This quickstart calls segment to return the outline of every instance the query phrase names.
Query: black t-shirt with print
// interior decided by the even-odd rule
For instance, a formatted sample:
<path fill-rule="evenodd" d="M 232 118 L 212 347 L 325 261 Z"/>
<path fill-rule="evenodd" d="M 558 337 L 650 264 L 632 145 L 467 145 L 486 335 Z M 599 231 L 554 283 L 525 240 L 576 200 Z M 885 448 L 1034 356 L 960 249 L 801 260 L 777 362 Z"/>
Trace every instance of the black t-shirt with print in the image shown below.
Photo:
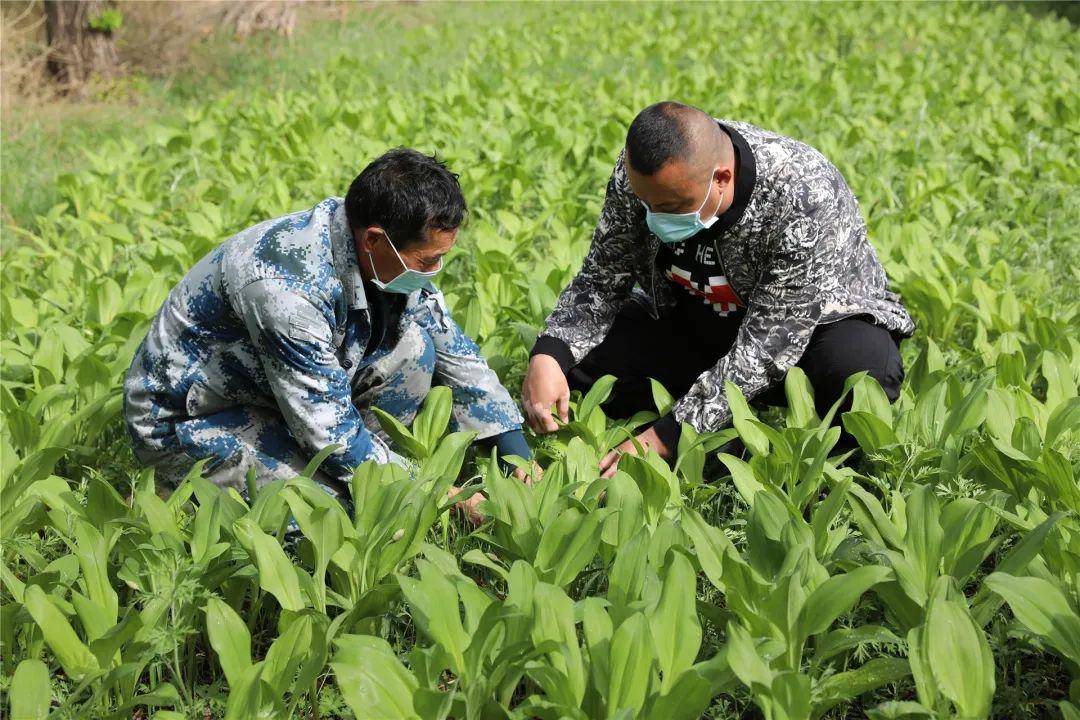
<path fill-rule="evenodd" d="M 733 319 L 742 315 L 746 309 L 744 303 L 733 291 L 728 284 L 723 266 L 710 228 L 680 243 L 662 246 L 657 256 L 658 266 L 665 277 L 682 291 L 679 295 L 680 313 L 689 313 L 688 320 L 695 326 L 697 322 L 711 323 L 719 319 Z"/>
<path fill-rule="evenodd" d="M 713 225 L 682 242 L 673 244 L 662 244 L 656 262 L 662 274 L 680 289 L 679 313 L 685 315 L 691 327 L 723 321 L 740 320 L 745 311 L 745 299 L 739 298 L 728 284 L 717 238 L 737 221 L 749 200 L 754 180 L 754 172 L 740 161 L 749 152 L 744 140 L 734 129 L 719 125 L 732 138 L 736 164 L 735 195 L 732 205 Z"/>
<path fill-rule="evenodd" d="M 659 266 L 668 280 L 678 286 L 693 300 L 716 315 L 722 317 L 742 312 L 745 308 L 744 303 L 728 285 L 722 261 L 712 233 L 706 230 L 682 242 L 661 247 L 657 260 Z"/>

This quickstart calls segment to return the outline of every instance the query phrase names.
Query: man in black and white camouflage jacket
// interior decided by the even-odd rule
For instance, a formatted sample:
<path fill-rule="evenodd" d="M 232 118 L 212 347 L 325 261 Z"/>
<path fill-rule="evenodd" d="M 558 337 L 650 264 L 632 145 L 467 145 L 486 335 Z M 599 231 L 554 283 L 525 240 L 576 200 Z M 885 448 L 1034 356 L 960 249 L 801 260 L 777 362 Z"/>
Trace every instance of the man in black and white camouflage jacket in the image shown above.
<path fill-rule="evenodd" d="M 701 432 L 719 430 L 732 420 L 724 390 L 725 380 L 735 383 L 749 400 L 783 403 L 782 381 L 790 367 L 801 366 L 813 386 L 820 415 L 840 397 L 847 377 L 865 370 L 880 383 L 890 400 L 896 400 L 903 375 L 898 343 L 915 328 L 898 295 L 888 289 L 886 275 L 869 241 L 856 199 L 837 168 L 817 150 L 801 142 L 742 122 L 715 119 L 695 108 L 668 101 L 646 108 L 634 119 L 608 185 L 602 212 L 581 270 L 562 293 L 534 347 L 521 394 L 528 424 L 540 433 L 556 430 L 551 408 L 565 421 L 571 387 L 584 390 L 606 373 L 618 378 L 605 410 L 619 418 L 653 407 L 649 378 L 659 379 L 677 400 L 669 413 L 636 438 L 668 459 L 674 455 L 682 422 Z M 636 451 L 629 440 L 605 457 L 600 467 L 606 477 L 614 473 L 620 455 Z"/>

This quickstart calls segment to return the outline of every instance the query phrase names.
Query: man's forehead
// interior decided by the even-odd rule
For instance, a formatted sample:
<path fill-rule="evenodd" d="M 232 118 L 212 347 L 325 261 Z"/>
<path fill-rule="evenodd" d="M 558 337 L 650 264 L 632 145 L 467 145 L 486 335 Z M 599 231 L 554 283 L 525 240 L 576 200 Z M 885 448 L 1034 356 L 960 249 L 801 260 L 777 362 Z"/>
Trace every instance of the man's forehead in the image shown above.
<path fill-rule="evenodd" d="M 452 229 L 429 229 L 424 231 L 422 241 L 417 244 L 417 249 L 423 252 L 444 252 L 450 248 L 456 240 L 459 228 Z"/>
<path fill-rule="evenodd" d="M 652 195 L 661 195 L 670 196 L 677 199 L 693 191 L 696 184 L 700 184 L 699 171 L 689 163 L 679 160 L 671 160 L 650 176 L 636 172 L 632 167 L 628 167 L 628 176 L 632 189 L 637 193 L 646 192 Z"/>

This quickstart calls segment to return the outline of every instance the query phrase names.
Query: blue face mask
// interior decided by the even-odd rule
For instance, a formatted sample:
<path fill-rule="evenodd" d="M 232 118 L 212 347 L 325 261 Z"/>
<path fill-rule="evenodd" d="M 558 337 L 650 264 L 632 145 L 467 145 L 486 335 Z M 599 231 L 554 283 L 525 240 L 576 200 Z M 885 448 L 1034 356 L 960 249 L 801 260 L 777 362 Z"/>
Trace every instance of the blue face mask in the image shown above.
<path fill-rule="evenodd" d="M 667 244 L 674 244 L 684 241 L 704 229 L 711 227 L 719 219 L 716 214 L 706 220 L 702 220 L 700 213 L 708 199 L 712 185 L 712 177 L 706 195 L 698 209 L 693 212 L 680 214 L 654 212 L 649 209 L 648 205 L 641 201 L 646 210 L 646 221 L 649 228 L 661 241 Z"/>
<path fill-rule="evenodd" d="M 418 271 L 408 267 L 401 257 L 389 236 L 384 230 L 387 240 L 403 267 L 403 272 L 387 282 L 382 282 L 378 277 L 373 256 L 370 251 L 367 251 L 371 262 L 372 272 L 376 277 L 370 282 L 382 291 L 408 295 L 426 286 L 430 281 L 443 267 L 442 258 L 439 259 L 439 265 L 434 271 L 426 272 Z"/>

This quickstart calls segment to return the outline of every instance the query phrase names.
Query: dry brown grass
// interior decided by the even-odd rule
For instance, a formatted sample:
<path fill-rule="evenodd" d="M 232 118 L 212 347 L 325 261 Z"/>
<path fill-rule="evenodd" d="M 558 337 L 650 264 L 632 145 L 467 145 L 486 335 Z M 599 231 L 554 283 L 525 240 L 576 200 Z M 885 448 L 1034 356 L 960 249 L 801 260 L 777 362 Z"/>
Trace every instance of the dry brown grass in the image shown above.
<path fill-rule="evenodd" d="M 35 0 L 0 3 L 0 103 L 6 108 L 14 98 L 38 99 L 53 92 L 41 82 L 46 72 L 47 45 L 45 39 L 45 18 L 41 3 Z"/>
<path fill-rule="evenodd" d="M 125 0 L 117 3 L 124 16 L 123 26 L 116 34 L 119 66 L 116 78 L 134 73 L 152 77 L 165 77 L 190 70 L 197 46 L 224 32 L 240 37 L 262 32 L 271 32 L 291 37 L 298 24 L 312 19 L 343 18 L 354 5 L 348 2 L 315 0 Z M 42 0 L 0 0 L 0 106 L 5 112 L 12 107 L 33 108 L 54 103 L 67 95 L 84 102 L 114 80 L 95 79 L 71 93 L 57 87 L 48 76 L 46 69 L 47 48 Z"/>

